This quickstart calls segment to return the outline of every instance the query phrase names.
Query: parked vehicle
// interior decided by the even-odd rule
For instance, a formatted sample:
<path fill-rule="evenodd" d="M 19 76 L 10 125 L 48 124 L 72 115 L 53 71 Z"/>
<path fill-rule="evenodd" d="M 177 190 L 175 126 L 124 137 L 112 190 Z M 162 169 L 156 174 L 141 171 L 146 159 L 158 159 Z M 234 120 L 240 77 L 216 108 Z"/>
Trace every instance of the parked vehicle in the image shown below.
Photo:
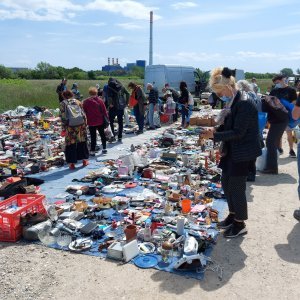
<path fill-rule="evenodd" d="M 162 95 L 162 90 L 167 82 L 173 89 L 179 90 L 179 85 L 181 81 L 185 81 L 187 84 L 189 90 L 193 92 L 195 91 L 195 79 L 194 74 L 195 68 L 188 66 L 182 66 L 160 65 L 152 65 L 146 67 L 145 72 L 145 80 L 144 78 L 145 88 L 146 88 L 147 83 L 152 83 L 158 90 L 160 95 Z"/>

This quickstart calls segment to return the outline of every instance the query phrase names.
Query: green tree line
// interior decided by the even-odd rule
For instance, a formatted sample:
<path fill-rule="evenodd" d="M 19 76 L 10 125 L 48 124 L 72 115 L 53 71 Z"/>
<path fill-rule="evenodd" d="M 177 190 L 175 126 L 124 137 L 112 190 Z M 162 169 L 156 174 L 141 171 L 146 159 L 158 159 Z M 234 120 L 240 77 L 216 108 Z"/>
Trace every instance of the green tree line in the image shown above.
<path fill-rule="evenodd" d="M 77 67 L 71 68 L 65 68 L 60 66 L 56 67 L 46 62 L 41 62 L 33 69 L 22 69 L 14 71 L 10 68 L 0 65 L 0 79 L 25 79 L 29 80 L 44 79 L 60 79 L 64 78 L 78 80 L 101 80 L 102 77 L 107 76 L 131 76 L 140 78 L 144 78 L 144 69 L 140 67 L 135 66 L 128 72 L 124 70 L 118 70 L 110 72 L 104 72 L 100 70 L 95 70 L 85 71 Z"/>

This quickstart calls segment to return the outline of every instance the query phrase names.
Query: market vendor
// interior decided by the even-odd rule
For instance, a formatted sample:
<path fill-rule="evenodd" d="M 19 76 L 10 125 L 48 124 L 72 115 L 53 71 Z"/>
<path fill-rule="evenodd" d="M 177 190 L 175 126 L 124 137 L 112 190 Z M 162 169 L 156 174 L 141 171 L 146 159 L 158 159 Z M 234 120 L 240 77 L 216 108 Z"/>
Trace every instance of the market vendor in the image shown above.
<path fill-rule="evenodd" d="M 235 80 L 230 69 L 226 68 L 217 68 L 212 70 L 209 83 L 211 88 L 225 104 L 224 108 L 221 112 L 217 120 L 217 128 L 213 129 L 215 142 L 221 142 L 220 149 L 221 158 L 219 166 L 222 170 L 222 174 L 221 183 L 227 200 L 229 211 L 229 215 L 223 221 L 218 224 L 219 228 L 225 229 L 224 236 L 227 238 L 233 238 L 247 233 L 245 222 L 248 218 L 246 194 L 246 181 L 248 173 L 249 164 L 259 156 L 261 155 L 261 146 L 259 138 L 258 115 L 257 110 L 253 103 L 242 99 L 241 92 L 237 89 Z"/>

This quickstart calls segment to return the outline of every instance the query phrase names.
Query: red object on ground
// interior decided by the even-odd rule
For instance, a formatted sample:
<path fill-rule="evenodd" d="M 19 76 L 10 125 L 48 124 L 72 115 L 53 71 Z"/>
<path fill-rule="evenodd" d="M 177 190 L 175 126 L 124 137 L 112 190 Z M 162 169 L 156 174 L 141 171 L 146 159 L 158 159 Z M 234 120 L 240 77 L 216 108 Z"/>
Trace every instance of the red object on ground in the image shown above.
<path fill-rule="evenodd" d="M 161 114 L 163 115 L 160 115 L 160 121 L 163 123 L 168 123 L 169 121 L 169 115 L 165 114 Z"/>
<path fill-rule="evenodd" d="M 22 179 L 19 177 L 10 177 L 6 179 L 6 182 L 10 183 L 14 183 L 19 181 Z"/>
<path fill-rule="evenodd" d="M 46 213 L 43 203 L 45 196 L 36 194 L 18 194 L 5 200 L 0 203 L 0 241 L 5 242 L 16 242 L 21 238 L 22 234 L 22 226 L 20 223 L 21 216 L 24 216 L 29 213 Z M 13 210 L 15 206 L 16 210 L 14 212 Z M 8 211 L 11 209 L 11 212 Z"/>

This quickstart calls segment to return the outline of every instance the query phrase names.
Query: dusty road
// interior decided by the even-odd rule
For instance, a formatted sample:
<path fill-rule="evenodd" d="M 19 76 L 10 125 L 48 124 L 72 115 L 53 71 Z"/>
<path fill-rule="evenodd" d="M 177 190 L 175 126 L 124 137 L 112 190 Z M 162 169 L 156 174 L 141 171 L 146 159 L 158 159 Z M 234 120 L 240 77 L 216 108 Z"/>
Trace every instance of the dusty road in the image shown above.
<path fill-rule="evenodd" d="M 203 282 L 154 270 L 140 270 L 132 265 L 125 265 L 121 266 L 92 257 L 53 250 L 42 246 L 23 244 L 0 244 L 0 299 L 63 299 L 67 300 L 92 299 L 221 299 L 300 299 L 300 223 L 293 219 L 292 212 L 299 204 L 296 190 L 297 186 L 297 170 L 296 159 L 289 159 L 285 148 L 285 154 L 280 157 L 280 176 L 269 175 L 259 176 L 254 184 L 248 185 L 249 217 L 247 224 L 249 233 L 244 237 L 226 241 L 221 235 L 214 249 L 213 257 L 224 269 L 224 279 L 220 282 L 214 273 L 208 271 Z"/>

